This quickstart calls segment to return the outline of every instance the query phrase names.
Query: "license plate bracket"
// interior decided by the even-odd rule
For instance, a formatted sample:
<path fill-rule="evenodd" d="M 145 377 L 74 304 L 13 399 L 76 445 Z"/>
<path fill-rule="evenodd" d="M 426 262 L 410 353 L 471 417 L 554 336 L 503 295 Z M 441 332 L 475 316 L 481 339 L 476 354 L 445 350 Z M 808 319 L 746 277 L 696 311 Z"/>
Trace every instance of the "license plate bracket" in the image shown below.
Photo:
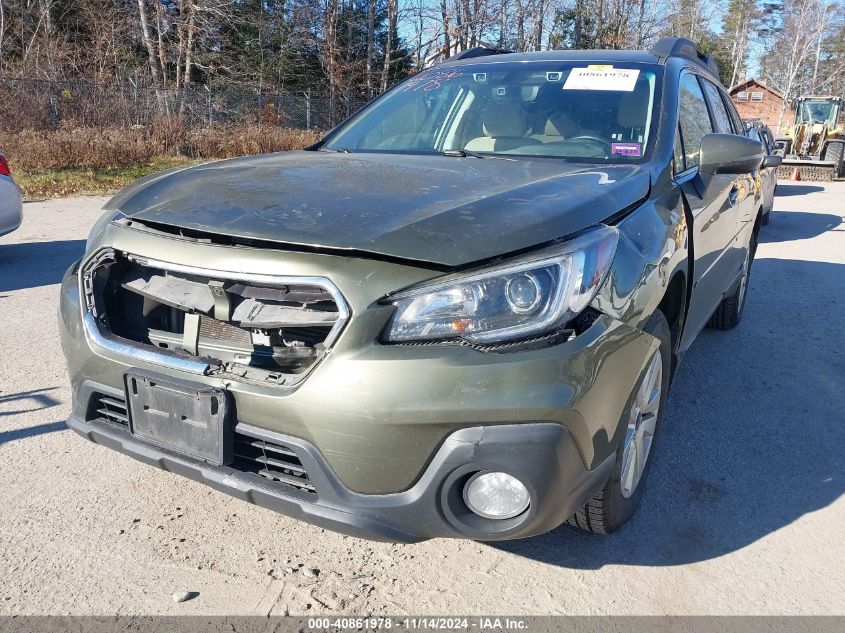
<path fill-rule="evenodd" d="M 183 381 L 149 372 L 127 372 L 125 379 L 130 428 L 133 434 L 155 445 L 201 460 L 217 465 L 230 464 L 232 457 L 233 432 L 227 419 L 227 396 L 226 391 L 198 383 Z"/>

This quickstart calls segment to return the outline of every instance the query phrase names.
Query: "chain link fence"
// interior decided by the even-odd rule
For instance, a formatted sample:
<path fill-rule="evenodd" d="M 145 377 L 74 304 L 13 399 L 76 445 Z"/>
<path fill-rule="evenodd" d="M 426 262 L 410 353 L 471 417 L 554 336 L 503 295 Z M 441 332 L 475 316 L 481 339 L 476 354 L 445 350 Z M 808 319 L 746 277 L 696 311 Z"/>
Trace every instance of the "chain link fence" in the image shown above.
<path fill-rule="evenodd" d="M 183 125 L 193 129 L 224 124 L 265 124 L 305 130 L 326 130 L 333 127 L 363 104 L 364 100 L 346 99 L 331 99 L 311 91 L 273 92 L 188 86 L 178 91 L 157 89 L 140 80 L 129 80 L 119 83 L 102 84 L 79 81 L 51 81 L 23 78 L 0 78 L 0 127 L 9 131 L 26 129 L 47 130 L 56 129 L 65 124 L 86 127 L 118 127 L 148 126 L 160 117 L 178 117 Z"/>

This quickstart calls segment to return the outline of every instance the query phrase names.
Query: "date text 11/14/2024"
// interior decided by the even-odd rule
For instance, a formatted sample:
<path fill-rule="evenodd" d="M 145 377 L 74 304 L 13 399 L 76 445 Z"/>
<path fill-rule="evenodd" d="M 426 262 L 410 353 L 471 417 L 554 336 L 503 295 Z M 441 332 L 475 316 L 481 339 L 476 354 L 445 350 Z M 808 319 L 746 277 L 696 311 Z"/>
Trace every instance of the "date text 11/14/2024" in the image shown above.
<path fill-rule="evenodd" d="M 522 618 L 500 617 L 430 617 L 421 616 L 397 618 L 383 617 L 308 618 L 307 628 L 317 630 L 376 630 L 381 629 L 434 630 L 450 630 L 467 631 L 471 630 L 486 631 L 515 631 L 528 629 L 528 621 Z"/>

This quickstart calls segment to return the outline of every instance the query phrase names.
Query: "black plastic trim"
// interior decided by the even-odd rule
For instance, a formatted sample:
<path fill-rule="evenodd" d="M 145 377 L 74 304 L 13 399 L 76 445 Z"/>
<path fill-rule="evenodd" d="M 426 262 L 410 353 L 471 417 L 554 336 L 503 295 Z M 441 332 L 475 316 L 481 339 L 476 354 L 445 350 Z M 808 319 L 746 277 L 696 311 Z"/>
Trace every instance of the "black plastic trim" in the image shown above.
<path fill-rule="evenodd" d="M 711 55 L 699 51 L 695 43 L 688 39 L 677 37 L 663 37 L 648 51 L 654 56 L 664 60 L 670 57 L 675 57 L 685 59 L 694 62 L 706 70 L 718 80 L 719 74 L 717 64 Z"/>
<path fill-rule="evenodd" d="M 474 58 L 513 53 L 514 51 L 504 49 L 487 47 L 481 46 L 477 46 L 458 53 L 447 59 L 450 61 L 454 61 Z"/>

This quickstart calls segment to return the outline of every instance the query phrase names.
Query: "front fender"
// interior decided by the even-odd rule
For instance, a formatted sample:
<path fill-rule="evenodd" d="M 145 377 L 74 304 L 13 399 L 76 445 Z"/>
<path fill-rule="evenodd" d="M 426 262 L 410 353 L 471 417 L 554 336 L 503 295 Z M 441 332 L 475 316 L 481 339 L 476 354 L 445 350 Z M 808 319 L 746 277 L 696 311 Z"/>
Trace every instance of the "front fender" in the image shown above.
<path fill-rule="evenodd" d="M 591 305 L 596 309 L 634 327 L 640 327 L 657 308 L 664 296 L 671 279 L 680 271 L 688 280 L 689 256 L 689 237 L 680 191 L 675 189 L 662 198 L 648 201 L 619 222 L 620 237 L 615 257 L 606 279 Z"/>

